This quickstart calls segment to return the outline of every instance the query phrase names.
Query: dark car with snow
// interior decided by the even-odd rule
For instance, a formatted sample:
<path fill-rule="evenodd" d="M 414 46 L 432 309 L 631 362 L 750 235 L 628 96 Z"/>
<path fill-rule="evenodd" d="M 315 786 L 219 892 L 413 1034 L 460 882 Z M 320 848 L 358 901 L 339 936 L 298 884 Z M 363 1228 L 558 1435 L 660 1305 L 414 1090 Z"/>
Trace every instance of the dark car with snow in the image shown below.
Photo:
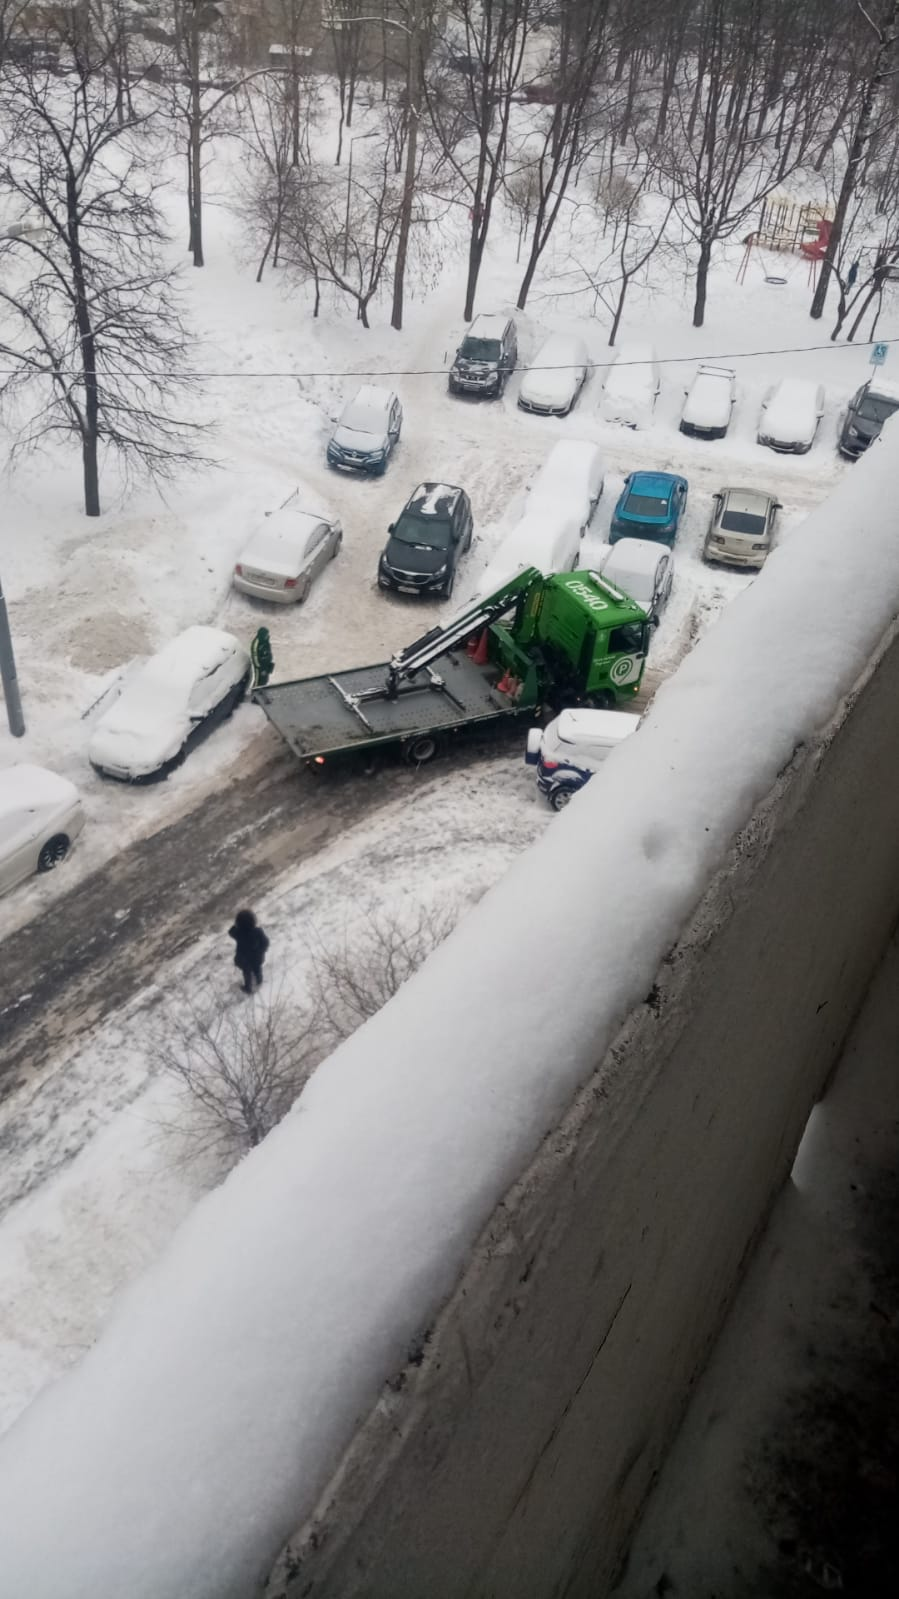
<path fill-rule="evenodd" d="M 390 525 L 388 542 L 379 560 L 378 587 L 410 594 L 439 594 L 447 598 L 452 594 L 459 557 L 472 546 L 473 520 L 470 500 L 462 488 L 439 482 L 426 482 L 416 488 L 397 520 Z"/>
<path fill-rule="evenodd" d="M 518 350 L 516 326 L 514 320 L 502 314 L 482 314 L 476 317 L 455 355 L 448 377 L 448 387 L 451 394 L 463 393 L 495 398 L 503 394 L 507 381 L 517 365 Z"/>
<path fill-rule="evenodd" d="M 899 409 L 899 384 L 877 375 L 862 386 L 852 398 L 842 424 L 839 439 L 839 451 L 848 458 L 856 459 L 880 433 L 885 421 Z"/>

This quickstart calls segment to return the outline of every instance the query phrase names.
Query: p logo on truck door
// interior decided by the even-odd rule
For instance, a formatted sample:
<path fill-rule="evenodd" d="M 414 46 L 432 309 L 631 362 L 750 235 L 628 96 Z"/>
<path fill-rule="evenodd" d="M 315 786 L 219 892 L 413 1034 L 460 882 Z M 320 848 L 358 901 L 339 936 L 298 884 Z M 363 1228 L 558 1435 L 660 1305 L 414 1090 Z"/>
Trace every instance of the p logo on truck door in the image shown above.
<path fill-rule="evenodd" d="M 640 657 L 633 655 L 619 657 L 610 668 L 610 678 L 616 685 L 621 686 L 628 684 L 639 675 L 640 663 Z"/>

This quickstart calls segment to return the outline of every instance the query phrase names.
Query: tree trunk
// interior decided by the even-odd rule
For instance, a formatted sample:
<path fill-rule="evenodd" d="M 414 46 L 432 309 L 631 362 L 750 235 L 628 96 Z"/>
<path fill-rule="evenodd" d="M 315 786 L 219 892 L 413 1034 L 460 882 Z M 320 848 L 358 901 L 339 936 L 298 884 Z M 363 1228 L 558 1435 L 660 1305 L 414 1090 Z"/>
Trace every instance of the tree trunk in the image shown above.
<path fill-rule="evenodd" d="M 696 286 L 692 326 L 698 328 L 704 326 L 704 320 L 707 297 L 708 276 L 712 250 L 712 241 L 703 239 L 700 244 L 700 249 L 696 277 Z"/>
<path fill-rule="evenodd" d="M 887 61 L 894 45 L 899 17 L 899 0 L 892 0 L 889 17 L 879 31 L 879 43 L 871 71 L 865 83 L 857 121 L 840 190 L 826 256 L 822 259 L 820 275 L 810 310 L 812 319 L 820 319 L 823 313 L 834 262 L 838 252 L 849 207 L 864 166 L 867 148 L 871 135 L 875 102 L 887 71 Z"/>
<path fill-rule="evenodd" d="M 615 345 L 622 316 L 629 283 L 629 276 L 623 276 L 620 291 L 612 323 L 608 342 L 611 347 Z"/>
<path fill-rule="evenodd" d="M 191 13 L 190 54 L 190 69 L 191 73 L 189 131 L 190 155 L 190 246 L 194 268 L 204 266 L 202 235 L 202 149 L 201 126 L 202 122 L 199 51 L 199 16 L 195 4 Z"/>
<path fill-rule="evenodd" d="M 482 231 L 479 225 L 473 228 L 469 246 L 468 267 L 463 318 L 467 322 L 472 320 L 478 281 L 486 240 L 486 229 Z"/>
<path fill-rule="evenodd" d="M 420 43 L 418 34 L 419 16 L 418 4 L 413 0 L 409 15 L 407 90 L 408 124 L 406 141 L 405 168 L 394 273 L 391 327 L 401 331 L 403 324 L 404 298 L 404 284 L 415 192 L 418 134 L 421 110 L 422 88 L 420 77 Z"/>
<path fill-rule="evenodd" d="M 95 434 L 84 433 L 82 438 L 83 476 L 85 513 L 89 518 L 101 515 L 99 493 L 98 456 L 98 441 Z"/>

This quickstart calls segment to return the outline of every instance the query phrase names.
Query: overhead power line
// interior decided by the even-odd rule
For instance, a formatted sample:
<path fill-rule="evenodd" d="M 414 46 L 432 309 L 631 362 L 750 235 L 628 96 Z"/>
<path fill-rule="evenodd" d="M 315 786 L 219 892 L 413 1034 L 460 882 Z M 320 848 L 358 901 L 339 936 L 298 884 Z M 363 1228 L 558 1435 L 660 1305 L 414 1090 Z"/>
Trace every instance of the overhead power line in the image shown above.
<path fill-rule="evenodd" d="M 731 360 L 743 360 L 769 356 L 796 355 L 835 350 L 860 352 L 878 345 L 893 346 L 899 339 L 885 339 L 853 342 L 829 342 L 807 346 L 776 347 L 718 353 L 697 353 L 621 361 L 612 356 L 608 361 L 586 361 L 587 371 L 652 365 L 707 364 Z M 270 369 L 181 370 L 171 375 L 191 380 L 228 379 L 296 379 L 405 378 L 447 375 L 449 368 L 445 366 L 428 368 L 396 368 L 288 370 Z M 60 368 L 33 364 L 32 369 L 34 376 L 46 375 L 77 378 L 95 375 L 76 368 Z M 517 370 L 528 372 L 578 370 L 583 363 L 572 362 L 545 365 L 523 364 Z M 19 366 L 0 366 L 0 375 L 9 375 L 20 370 Z M 98 375 L 101 379 L 108 374 L 101 371 Z"/>

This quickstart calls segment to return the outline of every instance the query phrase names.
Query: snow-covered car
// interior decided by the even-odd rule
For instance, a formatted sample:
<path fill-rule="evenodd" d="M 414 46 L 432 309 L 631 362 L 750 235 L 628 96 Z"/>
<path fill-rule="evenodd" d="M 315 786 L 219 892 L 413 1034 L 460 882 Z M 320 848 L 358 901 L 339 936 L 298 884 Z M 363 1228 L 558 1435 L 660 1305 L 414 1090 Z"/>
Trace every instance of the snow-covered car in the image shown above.
<path fill-rule="evenodd" d="M 732 369 L 710 365 L 700 365 L 690 386 L 685 390 L 686 398 L 680 422 L 680 431 L 685 434 L 708 439 L 717 439 L 726 436 L 736 397 L 736 377 Z"/>
<path fill-rule="evenodd" d="M 7 891 L 32 874 L 52 870 L 65 859 L 73 840 L 82 830 L 84 818 L 78 790 L 66 779 L 38 766 L 22 763 L 0 771 L 0 894 Z"/>
<path fill-rule="evenodd" d="M 687 480 L 675 474 L 639 471 L 627 475 L 612 517 L 608 542 L 615 544 L 622 538 L 657 539 L 670 546 L 674 543 L 687 502 L 688 490 Z"/>
<path fill-rule="evenodd" d="M 553 513 L 562 503 L 576 511 L 581 527 L 586 530 L 602 492 L 604 481 L 604 462 L 598 447 L 593 441 L 577 439 L 563 439 L 554 444 L 530 485 L 528 503 L 528 514 L 540 507 Z"/>
<path fill-rule="evenodd" d="M 544 728 L 534 728 L 529 731 L 525 756 L 526 764 L 537 766 L 536 779 L 538 788 L 546 797 L 554 810 L 561 810 L 579 789 L 587 783 L 615 747 L 636 731 L 641 717 L 628 712 L 588 709 L 566 709 Z"/>
<path fill-rule="evenodd" d="M 232 575 L 232 582 L 237 589 L 251 596 L 279 603 L 300 603 L 306 599 L 315 579 L 337 554 L 343 541 L 341 523 L 318 512 L 304 511 L 295 495 L 261 523 L 242 550 Z"/>
<path fill-rule="evenodd" d="M 854 394 L 842 423 L 838 443 L 839 452 L 850 459 L 856 459 L 881 432 L 883 425 L 899 408 L 899 385 L 876 372 L 874 376 Z"/>
<path fill-rule="evenodd" d="M 654 347 L 650 344 L 633 343 L 620 347 L 606 375 L 600 408 L 600 413 L 603 420 L 638 429 L 647 427 L 651 424 L 656 401 L 661 387 L 660 369 Z"/>
<path fill-rule="evenodd" d="M 636 602 L 652 621 L 657 622 L 670 596 L 674 578 L 674 562 L 670 549 L 654 541 L 624 537 L 615 544 L 604 548 L 596 567 L 601 576 Z"/>
<path fill-rule="evenodd" d="M 503 541 L 478 586 L 478 591 L 483 594 L 493 593 L 521 571 L 534 567 L 545 576 L 574 569 L 578 563 L 583 531 L 577 507 L 563 503 L 553 508 L 542 505 L 530 509 Z"/>
<path fill-rule="evenodd" d="M 570 412 L 586 379 L 588 367 L 588 355 L 584 341 L 575 335 L 554 332 L 544 341 L 522 380 L 518 400 L 519 408 L 538 414 L 564 416 Z"/>
<path fill-rule="evenodd" d="M 813 444 L 824 409 L 824 387 L 806 379 L 782 379 L 769 390 L 762 403 L 757 436 L 759 443 L 782 453 L 807 453 Z"/>
<path fill-rule="evenodd" d="M 391 454 L 400 438 L 403 419 L 402 406 L 396 394 L 384 387 L 366 384 L 360 387 L 341 413 L 327 446 L 327 461 L 332 466 L 381 475 L 385 472 Z"/>
<path fill-rule="evenodd" d="M 782 505 L 771 496 L 759 490 L 739 487 L 725 487 L 713 496 L 713 512 L 703 549 L 703 558 L 707 561 L 743 567 L 761 568 L 771 550 L 777 513 Z"/>
<path fill-rule="evenodd" d="M 250 676 L 249 653 L 232 634 L 213 627 L 198 625 L 186 628 L 131 675 L 119 697 L 100 718 L 89 742 L 88 753 L 92 765 L 102 776 L 128 782 L 144 782 L 165 777 L 207 735 L 233 712 L 246 690 Z"/>

